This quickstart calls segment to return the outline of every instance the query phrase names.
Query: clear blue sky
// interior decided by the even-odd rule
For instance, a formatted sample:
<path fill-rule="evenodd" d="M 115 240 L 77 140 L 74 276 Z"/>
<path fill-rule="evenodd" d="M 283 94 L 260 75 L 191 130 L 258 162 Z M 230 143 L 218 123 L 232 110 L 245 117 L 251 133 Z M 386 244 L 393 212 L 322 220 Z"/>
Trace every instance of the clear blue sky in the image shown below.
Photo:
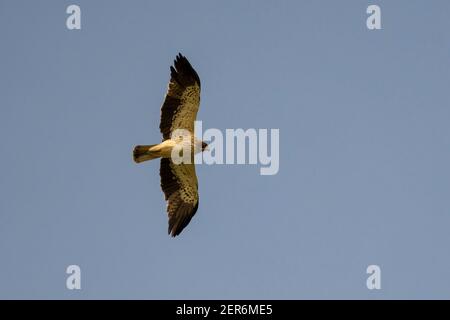
<path fill-rule="evenodd" d="M 136 1 L 0 1 L 0 298 L 140 298 L 163 299 L 267 298 L 282 299 L 317 298 L 450 298 L 450 122 L 450 1 L 437 1 Z M 133 145 L 159 142 L 159 115 L 169 76 L 169 65 L 179 51 L 187 56 L 202 78 L 202 102 L 199 116 L 204 128 L 280 128 L 280 172 L 274 176 L 260 176 L 258 166 L 198 166 L 200 205 L 198 213 L 179 238 L 168 237 L 165 205 L 159 184 L 159 161 L 136 166 L 131 157 Z M 65 286 L 67 265 L 78 264 L 82 270 L 82 291 L 68 291 Z M 66 30 L 66 6 L 76 3 L 82 9 L 82 31 Z M 370 292 L 366 287 L 366 266 L 376 264 L 382 268 L 382 290 Z M 367 5 L 380 4 L 383 30 L 369 31 L 365 25 Z"/>

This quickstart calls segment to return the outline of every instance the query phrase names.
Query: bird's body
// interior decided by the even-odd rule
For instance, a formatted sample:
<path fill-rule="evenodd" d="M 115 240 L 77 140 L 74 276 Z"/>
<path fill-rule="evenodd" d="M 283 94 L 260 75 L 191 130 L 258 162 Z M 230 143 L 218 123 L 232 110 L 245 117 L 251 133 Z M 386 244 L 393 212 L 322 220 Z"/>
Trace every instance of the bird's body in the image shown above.
<path fill-rule="evenodd" d="M 207 144 L 194 137 L 194 124 L 200 104 L 200 80 L 198 75 L 185 57 L 179 54 L 174 62 L 174 67 L 171 67 L 171 78 L 165 100 L 161 108 L 161 116 L 160 129 L 164 139 L 161 143 L 153 145 L 141 145 L 134 148 L 133 157 L 135 162 L 139 163 L 157 158 L 161 158 L 160 174 L 161 178 L 161 186 L 167 202 L 167 210 L 169 218 L 169 226 L 168 231 L 173 237 L 178 235 L 185 228 L 197 211 L 199 202 L 198 185 L 193 158 L 194 154 L 205 150 Z M 179 162 L 174 156 L 183 156 L 183 152 L 188 152 L 188 161 Z"/>
<path fill-rule="evenodd" d="M 188 136 L 187 138 L 179 137 L 172 139 L 168 139 L 158 144 L 153 145 L 137 146 L 135 147 L 133 155 L 135 162 L 139 163 L 145 161 L 157 158 L 173 158 L 173 153 L 180 149 L 187 150 L 187 149 L 191 151 L 191 156 L 198 153 L 203 151 L 205 148 L 205 143 L 195 137 Z"/>

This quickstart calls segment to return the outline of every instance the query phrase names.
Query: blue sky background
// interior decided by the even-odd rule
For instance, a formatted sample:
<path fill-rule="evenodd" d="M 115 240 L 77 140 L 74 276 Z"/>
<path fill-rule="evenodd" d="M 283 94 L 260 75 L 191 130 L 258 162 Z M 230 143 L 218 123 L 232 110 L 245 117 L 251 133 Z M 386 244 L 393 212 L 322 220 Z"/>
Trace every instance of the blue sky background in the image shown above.
<path fill-rule="evenodd" d="M 252 299 L 350 298 L 450 298 L 450 125 L 450 30 L 450 1 L 143 1 L 22 1 L 0 0 L 0 298 L 86 298 L 213 299 L 220 298 Z M 187 56 L 202 78 L 202 102 L 199 116 L 204 128 L 280 128 L 280 170 L 277 176 L 260 176 L 258 166 L 198 166 L 200 209 L 186 230 L 177 239 L 168 238 L 165 205 L 159 183 L 159 161 L 136 166 L 131 157 L 133 145 L 159 142 L 159 113 L 169 77 L 169 66 L 179 51 Z M 82 31 L 67 31 L 65 9 L 70 4 L 79 4 L 82 11 Z M 381 5 L 383 31 L 366 30 L 366 9 L 369 4 Z M 82 291 L 67 291 L 65 269 L 72 263 L 82 268 Z M 382 290 L 369 291 L 366 287 L 366 267 L 374 263 L 382 268 Z"/>

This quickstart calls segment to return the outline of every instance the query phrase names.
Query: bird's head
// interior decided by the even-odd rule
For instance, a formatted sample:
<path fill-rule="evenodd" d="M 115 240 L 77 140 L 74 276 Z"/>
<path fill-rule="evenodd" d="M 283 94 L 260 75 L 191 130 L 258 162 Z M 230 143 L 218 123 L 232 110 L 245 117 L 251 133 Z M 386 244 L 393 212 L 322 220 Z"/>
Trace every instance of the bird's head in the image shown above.
<path fill-rule="evenodd" d="M 207 143 L 203 142 L 202 143 L 202 151 L 208 151 L 209 150 L 208 145 Z"/>

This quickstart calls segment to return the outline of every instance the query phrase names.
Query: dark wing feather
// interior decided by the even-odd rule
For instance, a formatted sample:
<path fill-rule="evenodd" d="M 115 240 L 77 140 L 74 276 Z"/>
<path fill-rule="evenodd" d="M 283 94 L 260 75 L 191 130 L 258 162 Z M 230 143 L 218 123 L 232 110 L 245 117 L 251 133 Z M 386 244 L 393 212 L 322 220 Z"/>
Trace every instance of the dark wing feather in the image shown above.
<path fill-rule="evenodd" d="M 175 164 L 168 158 L 162 158 L 161 161 L 160 173 L 161 179 L 161 187 L 167 201 L 167 210 L 169 221 L 168 233 L 174 237 L 180 234 L 183 229 L 188 225 L 190 221 L 197 211 L 199 202 L 197 177 L 195 171 L 195 164 Z"/>
<path fill-rule="evenodd" d="M 200 80 L 197 73 L 186 58 L 179 53 L 174 62 L 174 66 L 170 66 L 171 76 L 165 100 L 161 109 L 161 116 L 160 129 L 164 140 L 170 139 L 172 132 L 176 129 L 184 129 L 189 130 L 193 135 L 194 127 L 194 122 L 196 118 L 200 102 Z"/>

